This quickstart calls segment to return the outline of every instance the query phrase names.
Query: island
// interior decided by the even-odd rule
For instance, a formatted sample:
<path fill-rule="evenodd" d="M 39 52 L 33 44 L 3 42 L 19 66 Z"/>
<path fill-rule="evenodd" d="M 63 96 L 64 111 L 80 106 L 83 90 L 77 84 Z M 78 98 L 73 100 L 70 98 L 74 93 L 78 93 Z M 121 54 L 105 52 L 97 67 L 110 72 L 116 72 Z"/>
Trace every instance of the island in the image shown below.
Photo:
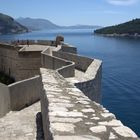
<path fill-rule="evenodd" d="M 0 13 L 0 34 L 15 34 L 28 32 L 28 28 L 22 25 L 16 21 L 11 17 L 7 15 Z"/>
<path fill-rule="evenodd" d="M 95 34 L 99 34 L 107 36 L 115 36 L 126 37 L 124 36 L 133 37 L 140 37 L 140 19 L 133 19 L 133 20 L 120 24 L 112 26 L 105 27 L 100 29 L 95 30 L 94 33 Z"/>

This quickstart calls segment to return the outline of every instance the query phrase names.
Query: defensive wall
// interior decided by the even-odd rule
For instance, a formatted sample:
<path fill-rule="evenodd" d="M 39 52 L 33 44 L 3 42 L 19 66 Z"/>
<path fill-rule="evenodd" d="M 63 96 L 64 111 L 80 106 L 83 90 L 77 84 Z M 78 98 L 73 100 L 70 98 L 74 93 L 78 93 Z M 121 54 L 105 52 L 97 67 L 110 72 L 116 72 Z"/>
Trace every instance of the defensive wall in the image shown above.
<path fill-rule="evenodd" d="M 41 93 L 41 109 L 43 120 L 43 125 L 45 140 L 138 140 L 137 135 L 129 128 L 123 125 L 120 121 L 116 119 L 115 115 L 111 113 L 105 108 L 101 105 L 89 99 L 82 91 L 77 88 L 71 83 L 69 82 L 62 76 L 56 71 L 48 69 L 42 68 L 41 69 L 41 74 L 43 85 L 43 89 Z"/>
<path fill-rule="evenodd" d="M 56 46 L 56 41 L 52 40 L 29 40 L 29 42 L 30 46 L 33 45 L 33 48 L 29 49 L 30 47 L 28 47 L 27 42 L 27 40 L 22 40 L 18 41 L 14 41 L 8 44 L 9 43 L 0 43 L 0 71 L 2 71 L 6 74 L 15 79 L 15 81 L 18 81 L 33 77 L 33 76 L 38 75 L 39 75 L 39 69 L 41 66 L 41 52 L 48 46 Z M 40 45 L 39 49 L 35 46 Z"/>
<path fill-rule="evenodd" d="M 41 51 L 29 51 L 31 52 L 20 51 L 21 48 L 20 47 L 16 47 L 12 45 L 2 44 L 0 44 L 0 71 L 4 71 L 3 72 L 11 77 L 12 77 L 17 81 L 33 77 L 34 76 L 39 74 L 39 69 L 41 66 Z"/>
<path fill-rule="evenodd" d="M 7 113 L 11 110 L 19 110 L 41 99 L 41 110 L 43 122 L 43 128 L 44 132 L 45 140 L 80 140 L 114 140 L 138 140 L 137 135 L 129 128 L 123 125 L 120 121 L 116 119 L 115 115 L 111 113 L 101 105 L 99 103 L 101 99 L 101 87 L 102 63 L 100 60 L 89 58 L 83 56 L 77 55 L 77 49 L 74 47 L 64 43 L 58 42 L 57 38 L 56 41 L 29 41 L 30 45 L 26 44 L 26 41 L 12 42 L 12 45 L 2 44 L 0 46 L 0 53 L 1 65 L 0 70 L 2 70 L 6 73 L 15 78 L 17 82 L 7 86 L 3 85 L 0 85 L 1 88 L 0 93 L 0 117 L 4 116 Z M 9 55 L 12 51 L 13 55 Z"/>
<path fill-rule="evenodd" d="M 39 100 L 40 100 L 41 86 L 42 88 L 40 76 L 35 76 L 37 77 L 34 77 L 24 80 L 8 85 L 9 86 L 0 83 L 0 117 L 2 117 L 8 113 L 10 111 L 17 111 L 23 109 L 23 108 L 28 106 L 34 103 Z"/>
<path fill-rule="evenodd" d="M 97 101 L 95 102 L 100 102 L 101 100 L 101 86 L 102 68 L 102 62 L 100 60 L 88 58 L 88 57 L 77 55 L 79 54 L 74 54 L 66 52 L 64 52 L 61 50 L 59 51 L 53 51 L 53 56 L 54 56 L 67 60 L 69 60 L 75 63 L 75 76 L 71 78 L 67 78 L 68 81 L 72 83 L 78 88 L 87 96 L 92 100 Z"/>

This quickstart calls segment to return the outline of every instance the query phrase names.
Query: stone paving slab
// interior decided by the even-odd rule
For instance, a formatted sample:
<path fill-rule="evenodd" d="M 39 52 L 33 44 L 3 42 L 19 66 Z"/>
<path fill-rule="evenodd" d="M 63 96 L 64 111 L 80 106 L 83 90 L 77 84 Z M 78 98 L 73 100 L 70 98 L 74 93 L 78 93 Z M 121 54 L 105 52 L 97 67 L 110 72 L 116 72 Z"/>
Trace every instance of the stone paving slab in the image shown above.
<path fill-rule="evenodd" d="M 43 140 L 43 134 L 41 118 L 40 107 L 40 102 L 38 102 L 20 111 L 15 112 L 11 112 L 7 114 L 7 115 L 2 118 L 0 118 L 0 140 Z"/>
<path fill-rule="evenodd" d="M 45 69 L 41 69 L 43 85 L 44 85 L 45 95 L 43 95 L 47 97 L 49 103 L 48 110 L 49 108 L 49 113 L 50 129 L 54 140 L 92 140 L 90 139 L 97 140 L 138 140 L 137 135 L 129 128 L 123 125 L 120 121 L 116 119 L 115 115 L 111 113 L 105 108 L 101 105 L 91 100 L 72 84 L 68 82 L 62 77 L 59 74 L 52 70 Z"/>

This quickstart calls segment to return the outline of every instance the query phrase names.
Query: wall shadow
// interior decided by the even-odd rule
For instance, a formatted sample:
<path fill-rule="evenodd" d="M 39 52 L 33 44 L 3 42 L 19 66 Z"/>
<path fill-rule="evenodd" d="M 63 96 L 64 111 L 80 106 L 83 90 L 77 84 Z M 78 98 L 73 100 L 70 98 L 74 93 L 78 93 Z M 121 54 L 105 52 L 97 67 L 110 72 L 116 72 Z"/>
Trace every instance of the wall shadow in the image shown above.
<path fill-rule="evenodd" d="M 42 116 L 41 112 L 38 112 L 36 115 L 36 121 L 37 131 L 36 136 L 36 140 L 44 140 L 44 136 L 43 127 L 42 120 Z"/>

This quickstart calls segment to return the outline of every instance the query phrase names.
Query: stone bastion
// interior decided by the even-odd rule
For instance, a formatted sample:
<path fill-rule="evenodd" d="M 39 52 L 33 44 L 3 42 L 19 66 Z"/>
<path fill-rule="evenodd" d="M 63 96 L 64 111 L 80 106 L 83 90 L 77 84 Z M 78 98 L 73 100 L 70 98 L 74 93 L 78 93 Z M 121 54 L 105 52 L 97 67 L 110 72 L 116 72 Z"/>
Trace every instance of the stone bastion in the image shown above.
<path fill-rule="evenodd" d="M 121 121 L 117 120 L 114 114 L 111 113 L 105 108 L 100 104 L 101 100 L 101 89 L 102 67 L 102 62 L 99 60 L 82 56 L 77 54 L 77 49 L 70 45 L 62 42 L 63 38 L 56 38 L 56 41 L 52 40 L 29 40 L 27 45 L 26 41 L 11 42 L 11 44 L 1 43 L 0 46 L 0 71 L 2 71 L 9 76 L 14 78 L 16 82 L 7 86 L 0 83 L 0 117 L 4 117 L 9 111 L 17 111 L 21 110 L 26 107 L 31 105 L 37 101 L 41 100 L 41 109 L 44 137 L 45 140 L 138 140 L 137 135 L 129 128 L 121 123 Z"/>

